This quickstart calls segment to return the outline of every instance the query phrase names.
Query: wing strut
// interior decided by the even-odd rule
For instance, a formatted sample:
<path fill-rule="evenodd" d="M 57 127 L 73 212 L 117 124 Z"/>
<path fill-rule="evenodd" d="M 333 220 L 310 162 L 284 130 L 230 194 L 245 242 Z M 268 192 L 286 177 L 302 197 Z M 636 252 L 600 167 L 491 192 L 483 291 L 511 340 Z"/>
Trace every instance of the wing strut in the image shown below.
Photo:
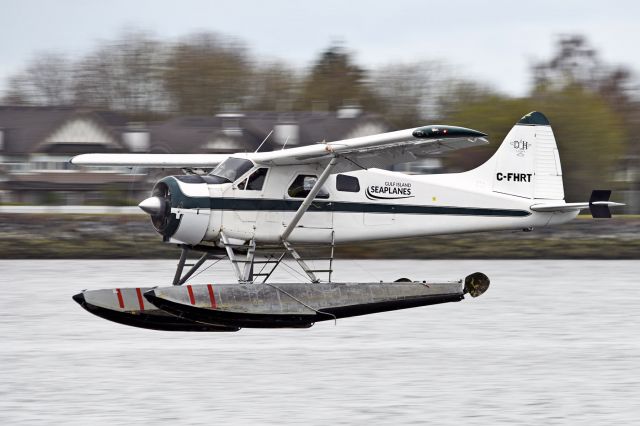
<path fill-rule="evenodd" d="M 285 242 L 297 225 L 304 214 L 306 212 L 330 174 L 332 170 L 337 162 L 337 158 L 334 156 L 325 168 L 313 187 L 296 212 L 293 218 L 281 235 L 281 240 Z"/>

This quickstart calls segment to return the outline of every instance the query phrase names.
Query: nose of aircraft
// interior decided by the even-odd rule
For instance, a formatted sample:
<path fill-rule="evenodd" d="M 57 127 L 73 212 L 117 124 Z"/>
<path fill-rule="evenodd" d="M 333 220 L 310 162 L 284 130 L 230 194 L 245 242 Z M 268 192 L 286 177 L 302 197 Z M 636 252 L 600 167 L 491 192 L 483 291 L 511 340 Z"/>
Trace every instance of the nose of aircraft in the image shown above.
<path fill-rule="evenodd" d="M 161 198 L 154 196 L 155 197 L 150 197 L 144 200 L 138 204 L 138 207 L 142 209 L 145 212 L 151 215 L 157 215 L 161 213 L 163 202 Z"/>

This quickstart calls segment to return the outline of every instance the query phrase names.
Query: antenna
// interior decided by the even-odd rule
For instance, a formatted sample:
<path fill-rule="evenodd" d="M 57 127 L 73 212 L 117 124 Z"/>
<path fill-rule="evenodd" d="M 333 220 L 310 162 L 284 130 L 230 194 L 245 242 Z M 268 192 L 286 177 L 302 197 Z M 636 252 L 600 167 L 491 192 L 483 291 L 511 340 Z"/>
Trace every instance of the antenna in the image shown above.
<path fill-rule="evenodd" d="M 284 149 L 289 139 L 289 136 L 287 136 L 283 145 L 281 149 L 281 150 L 285 150 Z"/>
<path fill-rule="evenodd" d="M 259 150 L 268 139 L 273 132 L 274 130 L 272 129 L 262 142 L 254 152 L 256 152 L 256 154 Z"/>

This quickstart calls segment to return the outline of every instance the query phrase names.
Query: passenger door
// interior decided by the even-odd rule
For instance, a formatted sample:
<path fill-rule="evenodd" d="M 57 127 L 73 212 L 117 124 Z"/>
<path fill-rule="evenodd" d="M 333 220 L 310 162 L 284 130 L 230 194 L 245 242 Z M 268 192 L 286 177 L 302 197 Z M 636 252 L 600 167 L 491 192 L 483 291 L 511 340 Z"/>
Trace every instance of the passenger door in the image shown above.
<path fill-rule="evenodd" d="M 325 188 L 322 188 L 309 208 L 300 221 L 298 227 L 310 228 L 333 229 L 333 214 L 329 200 L 330 194 Z M 293 218 L 298 207 L 307 196 L 317 181 L 317 175 L 302 173 L 296 175 L 288 187 L 285 199 L 289 207 L 285 212 L 285 223 L 289 223 Z"/>
<path fill-rule="evenodd" d="M 258 220 L 259 212 L 265 209 L 263 200 L 265 184 L 269 170 L 268 168 L 258 168 L 246 178 L 237 185 L 232 188 L 231 192 L 233 199 L 232 203 L 236 214 L 239 219 L 244 222 L 255 222 Z"/>

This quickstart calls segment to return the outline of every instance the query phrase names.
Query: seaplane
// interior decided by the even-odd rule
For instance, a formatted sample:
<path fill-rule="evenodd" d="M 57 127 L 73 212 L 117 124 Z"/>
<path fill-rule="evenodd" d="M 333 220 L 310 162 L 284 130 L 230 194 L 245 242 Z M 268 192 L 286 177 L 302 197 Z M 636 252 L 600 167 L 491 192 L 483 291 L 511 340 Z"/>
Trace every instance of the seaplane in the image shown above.
<path fill-rule="evenodd" d="M 458 126 L 431 125 L 373 135 L 266 152 L 227 154 L 80 154 L 69 161 L 76 166 L 120 166 L 182 170 L 184 174 L 164 177 L 154 185 L 150 196 L 139 204 L 165 243 L 177 245 L 181 251 L 174 278 L 159 286 L 87 290 L 72 296 L 75 301 L 92 314 L 122 324 L 156 330 L 230 332 L 246 328 L 308 328 L 318 322 L 388 311 L 464 300 L 466 294 L 477 298 L 489 288 L 489 277 L 477 271 L 462 279 L 438 282 L 400 278 L 393 282 L 335 282 L 332 278 L 335 246 L 347 243 L 483 231 L 524 230 L 562 224 L 575 218 L 582 209 L 589 209 L 594 218 L 611 217 L 610 207 L 623 205 L 609 201 L 611 190 L 594 190 L 588 202 L 565 202 L 561 166 L 556 141 L 548 119 L 541 112 L 529 112 L 516 123 L 492 157 L 475 169 L 459 173 L 413 175 L 385 170 L 390 166 L 489 143 L 486 133 Z M 229 260 L 236 280 L 229 283 L 187 283 L 205 263 Z M 300 282 L 274 282 L 269 278 L 285 258 L 306 278 Z M 194 264 L 186 265 L 190 251 L 200 256 Z"/>

